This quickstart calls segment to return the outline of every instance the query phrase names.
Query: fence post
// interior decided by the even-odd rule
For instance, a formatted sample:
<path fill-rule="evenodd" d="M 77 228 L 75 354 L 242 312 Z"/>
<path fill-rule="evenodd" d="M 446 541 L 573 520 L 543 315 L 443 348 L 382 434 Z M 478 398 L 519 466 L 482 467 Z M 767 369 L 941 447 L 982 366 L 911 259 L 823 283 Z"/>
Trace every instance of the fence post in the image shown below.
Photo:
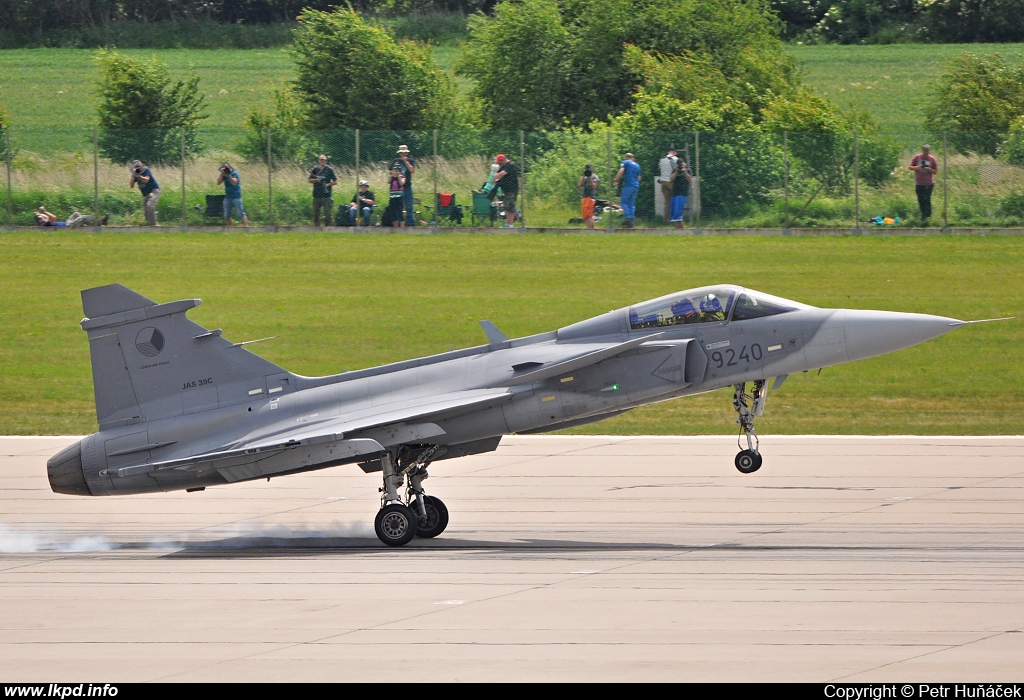
<path fill-rule="evenodd" d="M 857 234 L 861 233 L 859 214 L 860 211 L 859 206 L 859 136 L 856 126 L 854 126 L 854 176 L 855 198 L 855 220 L 854 233 Z"/>
<path fill-rule="evenodd" d="M 943 134 L 943 225 L 942 232 L 949 232 L 950 230 L 948 222 L 947 197 L 947 137 L 947 133 L 944 129 Z"/>
<path fill-rule="evenodd" d="M 356 128 L 354 133 L 355 145 L 355 192 L 360 193 L 359 184 L 361 172 L 360 159 L 361 134 L 360 129 Z M 356 221 L 350 221 L 350 225 L 355 227 L 362 213 L 362 202 L 357 200 L 356 217 Z M 363 221 L 365 227 L 369 222 Z"/>
<path fill-rule="evenodd" d="M 99 204 L 98 177 L 98 128 L 94 126 L 94 211 L 94 216 L 96 217 L 97 223 L 100 219 L 101 215 Z"/>
<path fill-rule="evenodd" d="M 273 197 L 272 174 L 273 169 L 272 152 L 272 129 L 267 128 L 267 157 L 268 179 L 268 225 L 272 230 L 276 230 L 274 219 L 273 204 Z"/>
<path fill-rule="evenodd" d="M 785 210 L 785 221 L 783 231 L 784 235 L 791 233 L 790 226 L 789 197 L 789 161 L 788 138 L 788 131 L 784 131 L 784 188 Z"/>
<path fill-rule="evenodd" d="M 7 189 L 7 223 L 8 227 L 13 227 L 13 212 L 12 189 L 12 152 L 10 134 L 10 129 L 5 129 L 5 138 Z"/>
<path fill-rule="evenodd" d="M 182 127 L 181 134 L 181 182 L 182 190 L 181 197 L 182 215 L 180 227 L 184 231 L 187 227 L 187 213 L 186 190 L 186 165 L 185 161 L 186 147 L 186 142 L 185 129 Z"/>
<path fill-rule="evenodd" d="M 608 178 L 605 185 L 610 188 L 608 195 L 609 203 L 615 200 L 615 194 L 613 178 L 614 169 L 612 155 L 612 146 L 611 131 L 607 132 L 607 158 Z M 612 212 L 610 208 L 606 211 L 607 223 L 607 232 L 611 234 L 614 230 L 612 224 Z"/>
<path fill-rule="evenodd" d="M 526 229 L 526 188 L 525 190 L 526 178 L 525 147 L 523 130 L 519 130 L 520 150 L 520 176 L 521 220 L 521 229 L 524 233 Z"/>
<path fill-rule="evenodd" d="M 690 193 L 694 196 L 696 206 L 695 217 L 694 233 L 700 235 L 702 231 L 700 224 L 701 203 L 700 176 L 700 162 L 699 131 L 694 131 L 695 141 L 695 172 L 694 177 L 695 183 L 694 192 Z"/>
<path fill-rule="evenodd" d="M 433 230 L 438 233 L 440 229 L 438 211 L 438 195 L 437 172 L 437 161 L 438 157 L 437 142 L 438 130 L 433 128 L 432 137 L 432 149 L 433 153 L 432 162 L 433 200 L 435 208 L 433 217 Z"/>

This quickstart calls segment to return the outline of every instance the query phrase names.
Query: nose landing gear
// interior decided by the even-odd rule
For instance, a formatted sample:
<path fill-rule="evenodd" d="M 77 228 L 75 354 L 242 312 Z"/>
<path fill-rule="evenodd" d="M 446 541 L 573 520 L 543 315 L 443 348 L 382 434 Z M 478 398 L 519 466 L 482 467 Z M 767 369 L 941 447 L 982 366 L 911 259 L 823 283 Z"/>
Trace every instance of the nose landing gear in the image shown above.
<path fill-rule="evenodd" d="M 758 470 L 762 464 L 762 457 L 758 450 L 759 442 L 754 423 L 756 417 L 762 415 L 767 395 L 767 385 L 765 380 L 755 380 L 753 384 L 752 394 L 746 394 L 746 383 L 734 385 L 733 405 L 738 415 L 737 422 L 746 437 L 747 449 L 742 449 L 735 457 L 734 464 L 741 473 L 749 474 Z M 737 445 L 742 448 L 738 436 Z"/>

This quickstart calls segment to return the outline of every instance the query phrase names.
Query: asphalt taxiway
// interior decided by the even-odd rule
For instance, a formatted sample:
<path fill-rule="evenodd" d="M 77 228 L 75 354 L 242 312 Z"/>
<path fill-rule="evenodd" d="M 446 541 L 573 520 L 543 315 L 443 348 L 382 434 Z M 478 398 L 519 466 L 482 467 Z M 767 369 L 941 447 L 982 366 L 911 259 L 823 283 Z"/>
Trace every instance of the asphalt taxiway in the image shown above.
<path fill-rule="evenodd" d="M 662 681 L 971 682 L 1024 680 L 1024 437 L 765 437 L 761 443 L 765 466 L 746 477 L 733 468 L 734 437 L 510 437 L 494 453 L 435 463 L 425 487 L 451 510 L 451 524 L 441 537 L 392 550 L 377 542 L 372 529 L 380 479 L 353 466 L 190 493 L 101 498 L 59 496 L 49 491 L 44 461 L 73 439 L 61 437 L 0 437 L 0 680 L 17 681 Z"/>

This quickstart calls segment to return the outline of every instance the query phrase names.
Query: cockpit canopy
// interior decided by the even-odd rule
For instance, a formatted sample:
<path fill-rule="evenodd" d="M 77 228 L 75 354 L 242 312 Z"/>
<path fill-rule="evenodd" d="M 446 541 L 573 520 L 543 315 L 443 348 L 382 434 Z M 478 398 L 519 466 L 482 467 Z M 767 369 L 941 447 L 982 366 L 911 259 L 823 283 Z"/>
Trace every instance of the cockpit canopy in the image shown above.
<path fill-rule="evenodd" d="M 636 305 L 629 309 L 630 329 L 641 329 L 701 323 L 749 320 L 788 312 L 807 307 L 803 304 L 739 287 L 720 285 L 689 290 L 670 295 Z"/>

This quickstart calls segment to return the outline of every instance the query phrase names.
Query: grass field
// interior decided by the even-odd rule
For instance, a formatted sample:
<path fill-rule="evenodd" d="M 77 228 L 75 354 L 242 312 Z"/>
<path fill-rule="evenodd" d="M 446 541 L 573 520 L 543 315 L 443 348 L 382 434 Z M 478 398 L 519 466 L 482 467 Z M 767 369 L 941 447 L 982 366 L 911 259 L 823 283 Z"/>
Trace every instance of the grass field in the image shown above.
<path fill-rule="evenodd" d="M 921 130 L 920 106 L 928 92 L 928 83 L 938 75 L 944 63 L 966 49 L 978 53 L 997 52 L 1015 61 L 1024 62 L 1024 44 L 939 45 L 935 44 L 902 44 L 873 46 L 789 46 L 790 51 L 801 65 L 806 82 L 841 105 L 870 109 L 886 131 L 914 134 Z M 0 104 L 6 105 L 16 125 L 26 127 L 88 128 L 94 123 L 95 50 L 63 49 L 0 50 Z M 194 64 L 210 106 L 209 126 L 240 127 L 251 104 L 267 97 L 266 85 L 289 78 L 293 71 L 285 49 L 227 50 L 166 50 L 123 50 L 133 56 L 156 56 L 168 63 L 174 73 L 184 72 L 190 64 Z M 458 46 L 447 45 L 434 48 L 435 56 L 442 67 L 451 74 L 458 55 Z M 456 79 L 461 93 L 467 94 L 472 84 L 467 78 Z"/>
<path fill-rule="evenodd" d="M 839 46 L 788 46 L 789 50 L 803 70 L 805 81 L 819 92 L 844 108 L 868 109 L 877 118 L 883 130 L 908 135 L 921 133 L 923 118 L 921 108 L 929 98 L 929 83 L 938 77 L 945 63 L 966 50 L 980 55 L 995 52 L 1020 65 L 1024 63 L 1024 44 L 896 44 L 891 45 Z"/>
<path fill-rule="evenodd" d="M 25 49 L 0 51 L 0 105 L 5 105 L 16 127 L 68 129 L 76 128 L 91 129 L 96 122 L 95 109 L 96 51 L 73 49 Z M 183 78 L 191 64 L 201 78 L 200 85 L 206 96 L 210 117 L 203 123 L 210 127 L 241 127 L 252 104 L 261 101 L 270 102 L 270 86 L 292 76 L 292 66 L 285 49 L 229 50 L 172 50 L 122 50 L 123 54 L 139 57 L 157 57 L 168 64 L 173 78 Z M 47 140 L 38 150 L 53 150 L 60 145 Z M 70 148 L 79 148 L 79 143 L 71 143 Z M 23 146 L 33 151 L 33 143 Z"/>
<path fill-rule="evenodd" d="M 672 291 L 710 283 L 733 282 L 816 305 L 926 312 L 971 319 L 1024 314 L 1023 238 L 1015 236 L 929 237 L 675 237 L 543 235 L 444 236 L 295 234 L 32 234 L 0 233 L 0 378 L 8 396 L 0 408 L 0 434 L 83 433 L 95 429 L 87 340 L 78 325 L 81 315 L 79 289 L 119 281 L 160 302 L 200 296 L 205 302 L 190 317 L 236 341 L 276 336 L 251 348 L 268 359 L 300 374 L 320 375 L 480 344 L 485 339 L 476 321 L 489 318 L 512 337 L 540 332 Z M 1024 324 L 1019 321 L 971 326 L 899 353 L 790 378 L 771 398 L 759 428 L 763 433 L 978 434 L 1021 433 Z M 579 432 L 656 434 L 729 433 L 735 428 L 728 390 L 639 409 Z"/>

